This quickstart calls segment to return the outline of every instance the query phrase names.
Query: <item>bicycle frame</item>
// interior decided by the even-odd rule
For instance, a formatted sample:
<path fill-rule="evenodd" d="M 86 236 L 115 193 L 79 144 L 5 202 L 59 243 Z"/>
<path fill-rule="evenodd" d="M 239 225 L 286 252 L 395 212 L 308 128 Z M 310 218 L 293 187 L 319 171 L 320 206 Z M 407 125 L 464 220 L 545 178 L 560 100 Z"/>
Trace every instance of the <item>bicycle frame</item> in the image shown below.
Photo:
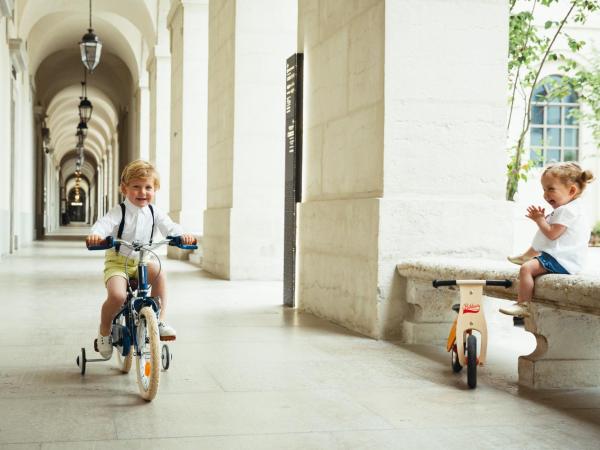
<path fill-rule="evenodd" d="M 112 322 L 113 340 L 117 346 L 122 348 L 122 356 L 127 357 L 130 351 L 131 346 L 133 346 L 136 354 L 140 353 L 137 332 L 137 326 L 139 322 L 138 314 L 143 307 L 150 306 L 158 317 L 160 313 L 160 307 L 153 297 L 149 297 L 149 294 L 151 286 L 148 279 L 148 265 L 146 259 L 146 255 L 150 250 L 143 247 L 139 247 L 120 240 L 114 240 L 133 248 L 138 248 L 139 252 L 139 258 L 137 266 L 137 287 L 134 291 L 128 278 L 128 293 L 127 298 L 123 307 L 117 314 Z M 124 327 L 117 323 L 121 316 L 125 317 L 126 324 Z M 170 241 L 165 241 L 155 244 L 154 248 L 165 243 Z M 123 328 L 127 330 L 125 335 Z"/>

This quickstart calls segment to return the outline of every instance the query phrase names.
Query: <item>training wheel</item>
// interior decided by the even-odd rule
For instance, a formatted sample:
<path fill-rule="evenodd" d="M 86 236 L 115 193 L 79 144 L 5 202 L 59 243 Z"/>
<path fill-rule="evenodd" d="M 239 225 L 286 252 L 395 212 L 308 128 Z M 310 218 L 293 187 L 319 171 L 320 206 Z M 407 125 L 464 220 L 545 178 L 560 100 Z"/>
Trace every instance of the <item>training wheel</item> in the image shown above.
<path fill-rule="evenodd" d="M 80 367 L 81 371 L 81 375 L 85 375 L 86 365 L 86 361 L 87 363 L 86 357 L 85 348 L 81 348 L 81 355 L 77 357 L 76 362 L 79 367 Z"/>
<path fill-rule="evenodd" d="M 169 366 L 170 366 L 170 362 L 172 359 L 172 355 L 169 350 L 168 346 L 164 343 L 162 347 L 161 358 L 162 366 L 164 370 L 168 370 Z"/>

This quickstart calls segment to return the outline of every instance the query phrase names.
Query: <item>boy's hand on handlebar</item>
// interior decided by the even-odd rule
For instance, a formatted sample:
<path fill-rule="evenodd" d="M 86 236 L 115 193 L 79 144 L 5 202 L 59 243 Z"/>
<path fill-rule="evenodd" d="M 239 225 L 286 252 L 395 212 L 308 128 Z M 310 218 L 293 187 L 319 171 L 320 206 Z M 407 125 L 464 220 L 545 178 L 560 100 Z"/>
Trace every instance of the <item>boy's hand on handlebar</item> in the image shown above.
<path fill-rule="evenodd" d="M 181 243 L 184 245 L 192 245 L 196 244 L 196 239 L 193 235 L 189 234 L 183 234 L 179 237 L 181 238 Z"/>
<path fill-rule="evenodd" d="M 100 235 L 91 234 L 86 237 L 86 245 L 87 247 L 101 245 L 103 239 Z"/>

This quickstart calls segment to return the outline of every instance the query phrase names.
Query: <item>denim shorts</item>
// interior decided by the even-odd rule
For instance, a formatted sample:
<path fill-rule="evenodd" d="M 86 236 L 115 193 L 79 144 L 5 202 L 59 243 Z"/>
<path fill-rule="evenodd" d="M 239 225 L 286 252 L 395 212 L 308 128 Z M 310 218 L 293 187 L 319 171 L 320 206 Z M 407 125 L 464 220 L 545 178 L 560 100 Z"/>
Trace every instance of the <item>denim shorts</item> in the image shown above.
<path fill-rule="evenodd" d="M 535 257 L 540 263 L 543 267 L 545 269 L 550 273 L 559 274 L 569 274 L 569 272 L 553 257 L 549 254 L 545 252 L 541 252 L 540 256 Z"/>

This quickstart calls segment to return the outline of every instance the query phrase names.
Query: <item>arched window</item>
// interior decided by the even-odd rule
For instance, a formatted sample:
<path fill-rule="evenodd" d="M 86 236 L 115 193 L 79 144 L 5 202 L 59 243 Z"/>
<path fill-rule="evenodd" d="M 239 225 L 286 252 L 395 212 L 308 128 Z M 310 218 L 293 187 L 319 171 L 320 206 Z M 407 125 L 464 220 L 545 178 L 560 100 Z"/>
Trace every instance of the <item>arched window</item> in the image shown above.
<path fill-rule="evenodd" d="M 538 167 L 550 162 L 569 161 L 577 161 L 579 157 L 579 124 L 575 115 L 579 109 L 578 99 L 576 93 L 564 83 L 565 79 L 555 74 L 542 80 L 535 89 L 533 93 L 530 132 L 530 157 Z M 564 95 L 560 97 L 554 94 L 558 90 Z"/>

